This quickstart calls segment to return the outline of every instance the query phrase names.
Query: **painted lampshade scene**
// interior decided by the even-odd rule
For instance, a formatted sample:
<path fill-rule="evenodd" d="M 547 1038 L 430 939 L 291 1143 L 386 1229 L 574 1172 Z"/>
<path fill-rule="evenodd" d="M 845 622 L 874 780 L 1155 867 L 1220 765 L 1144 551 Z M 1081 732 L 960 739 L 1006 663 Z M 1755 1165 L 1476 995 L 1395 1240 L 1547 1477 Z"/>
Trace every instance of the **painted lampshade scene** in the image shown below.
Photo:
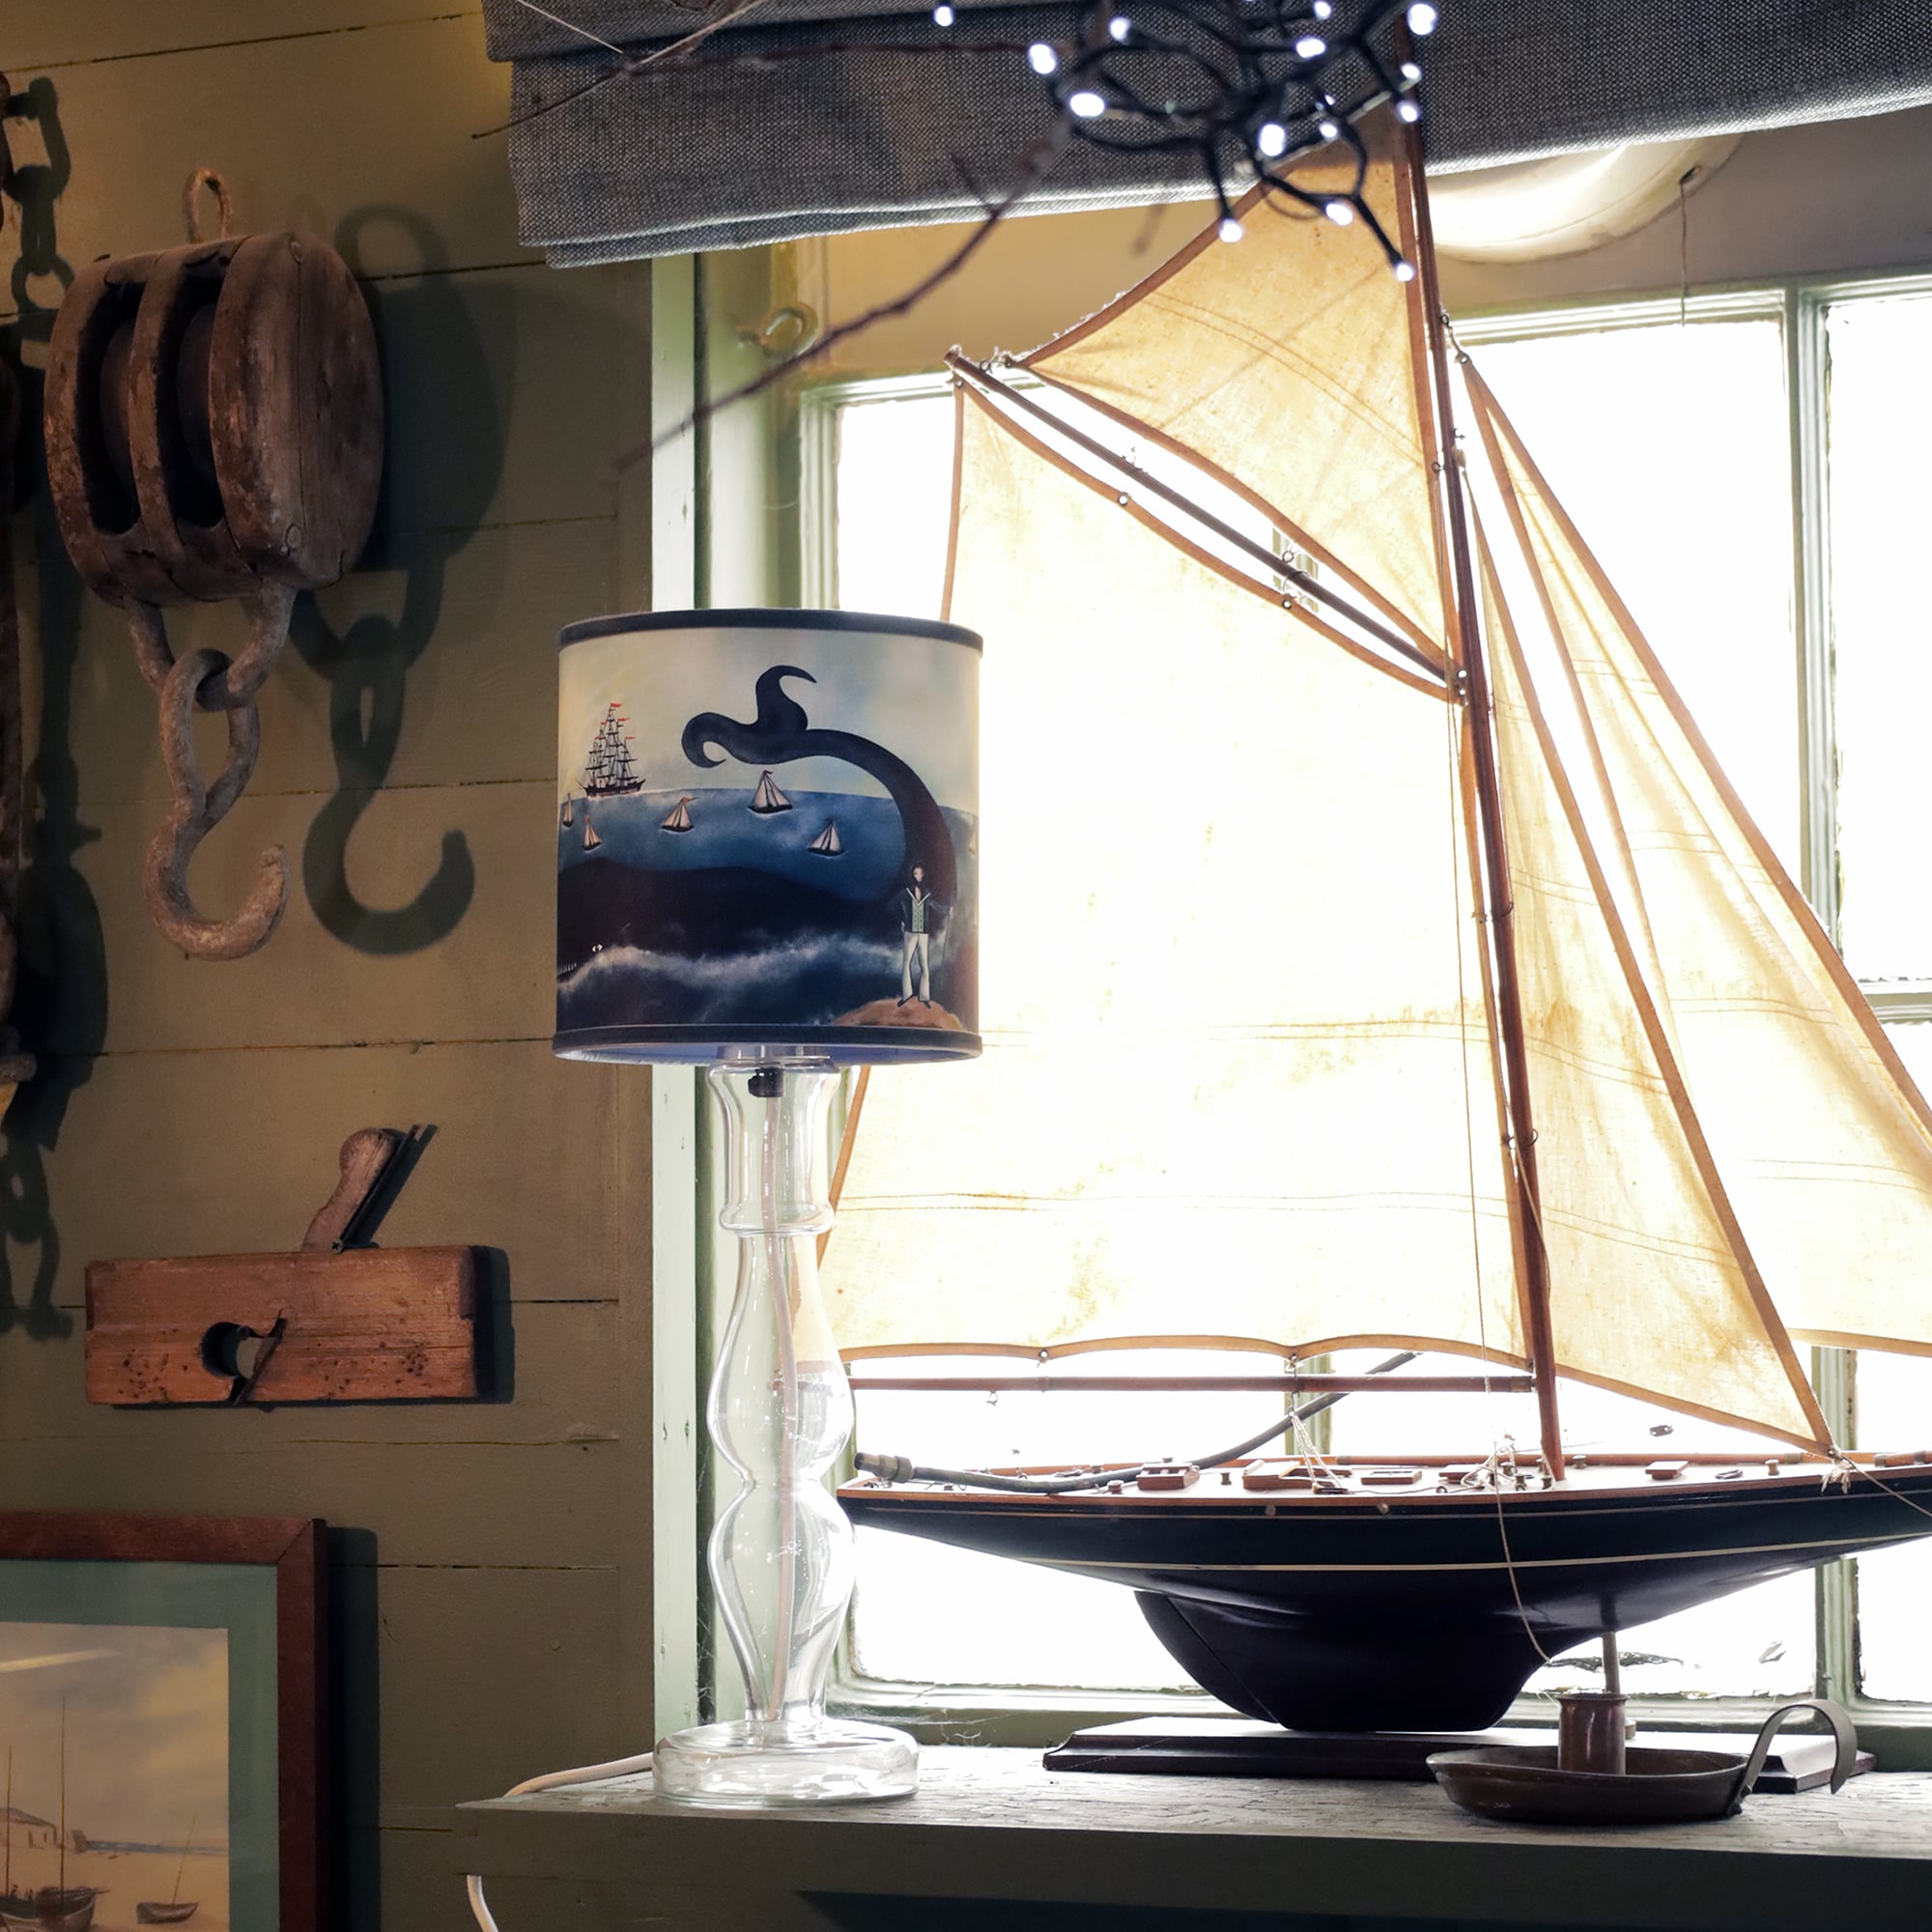
<path fill-rule="evenodd" d="M 581 1057 L 633 1060 L 710 1059 L 724 1044 L 796 1046 L 837 1061 L 922 1061 L 978 1053 L 978 636 L 951 624 L 816 611 L 743 611 L 611 617 L 570 626 L 560 634 L 557 834 L 557 1051 Z"/>
<path fill-rule="evenodd" d="M 0 1926 L 67 1932 L 127 1932 L 150 1924 L 185 1924 L 203 1932 L 226 1932 L 230 1924 L 229 1816 L 230 1739 L 228 1632 L 218 1629 L 8 1622 L 0 1631 Z"/>

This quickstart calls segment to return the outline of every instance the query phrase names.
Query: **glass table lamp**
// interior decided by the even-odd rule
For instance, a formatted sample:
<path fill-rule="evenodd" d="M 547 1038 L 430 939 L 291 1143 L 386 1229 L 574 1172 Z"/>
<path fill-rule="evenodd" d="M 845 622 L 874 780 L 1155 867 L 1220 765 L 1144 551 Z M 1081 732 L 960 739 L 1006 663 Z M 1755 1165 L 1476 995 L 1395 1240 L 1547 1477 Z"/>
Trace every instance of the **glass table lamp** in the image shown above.
<path fill-rule="evenodd" d="M 978 636 L 950 624 L 837 611 L 749 610 L 618 615 L 567 626 L 560 634 L 556 1052 L 584 1060 L 702 1064 L 724 1122 L 725 1199 L 720 1224 L 739 1238 L 736 1290 L 707 1403 L 707 1428 L 743 1487 L 719 1516 L 707 1552 L 715 1598 L 745 1682 L 746 1717 L 694 1727 L 657 1743 L 653 1780 L 667 1796 L 720 1804 L 785 1804 L 899 1795 L 915 1788 L 917 1747 L 900 1731 L 826 1717 L 827 1680 L 853 1582 L 852 1530 L 824 1481 L 853 1429 L 852 1398 L 817 1289 L 817 1243 L 835 1218 L 822 1185 L 828 1108 L 840 1066 L 958 1059 L 977 1055 Z"/>

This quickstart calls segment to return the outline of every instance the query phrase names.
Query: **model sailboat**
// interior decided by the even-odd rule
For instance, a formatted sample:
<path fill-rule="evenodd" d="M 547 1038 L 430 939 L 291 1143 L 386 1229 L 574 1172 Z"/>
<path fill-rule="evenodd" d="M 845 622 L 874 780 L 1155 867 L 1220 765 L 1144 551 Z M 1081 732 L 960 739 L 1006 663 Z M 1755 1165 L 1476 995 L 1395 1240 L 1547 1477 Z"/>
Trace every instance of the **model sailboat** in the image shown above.
<path fill-rule="evenodd" d="M 959 442 L 949 612 L 1055 673 L 1065 709 L 1028 721 L 1027 797 L 984 799 L 983 821 L 1013 820 L 984 905 L 1053 909 L 1052 946 L 1008 950 L 977 1088 L 933 1104 L 915 1070 L 874 1078 L 854 1119 L 827 1293 L 848 1359 L 935 1352 L 1024 1355 L 1039 1386 L 1053 1355 L 1127 1347 L 1268 1350 L 1295 1400 L 1390 1386 L 1464 1392 L 1468 1424 L 1438 1455 L 1266 1470 L 1236 1452 L 1192 1468 L 926 1476 L 915 1461 L 869 1454 L 840 1497 L 855 1520 L 1126 1584 L 1183 1668 L 1236 1710 L 1302 1727 L 1466 1727 L 1493 1722 L 1545 1654 L 1809 1565 L 1932 1531 L 1932 1468 L 1840 1454 L 1799 1363 L 1801 1343 L 1932 1353 L 1932 1126 L 1923 1101 L 1830 943 L 1715 763 L 1645 640 L 1489 390 L 1445 339 L 1419 167 L 1384 134 L 1362 191 L 1419 273 L 1404 282 L 1350 229 L 1256 211 L 1236 247 L 1205 237 L 1118 302 L 1025 359 L 1030 389 L 955 357 Z M 1656 1445 L 1584 1459 L 1565 1451 L 1559 1385 L 1566 1378 L 1751 1431 L 1779 1453 L 1651 1463 Z M 1375 1346 L 1473 1356 L 1468 1376 L 1326 1378 L 1294 1367 L 1327 1351 Z M 1138 744 L 1189 788 L 1197 838 L 1174 821 L 1171 784 L 1093 800 L 1089 760 Z M 1534 1390 L 1541 1443 L 1499 1440 L 1483 1395 Z M 1282 592 L 1277 539 L 1317 564 Z M 1224 775 L 1266 773 L 1263 814 Z"/>

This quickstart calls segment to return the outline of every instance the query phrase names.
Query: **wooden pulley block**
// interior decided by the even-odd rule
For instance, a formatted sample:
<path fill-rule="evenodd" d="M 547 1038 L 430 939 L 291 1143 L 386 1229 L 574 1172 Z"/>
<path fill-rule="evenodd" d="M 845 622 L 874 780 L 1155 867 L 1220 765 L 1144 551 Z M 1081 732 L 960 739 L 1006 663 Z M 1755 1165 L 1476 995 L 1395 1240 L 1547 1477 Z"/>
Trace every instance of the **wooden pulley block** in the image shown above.
<path fill-rule="evenodd" d="M 361 293 L 340 255 L 317 236 L 286 232 L 244 236 L 95 263 L 74 278 L 53 328 L 45 384 L 45 433 L 51 489 L 63 537 L 78 571 L 110 602 L 156 605 L 251 596 L 272 583 L 301 589 L 332 582 L 353 564 L 368 535 L 381 477 L 383 397 L 374 333 Z"/>
<path fill-rule="evenodd" d="M 212 169 L 196 170 L 183 195 L 188 242 L 176 249 L 97 261 L 72 281 L 53 327 L 45 383 L 45 440 L 51 494 L 63 537 L 79 573 L 98 593 L 127 609 L 137 663 L 158 700 L 163 754 L 175 802 L 144 859 L 144 895 L 158 928 L 191 957 L 236 960 L 270 937 L 286 905 L 290 867 L 281 848 L 265 851 L 243 905 L 226 920 L 205 918 L 188 894 L 187 871 L 196 847 L 242 796 L 260 748 L 256 696 L 285 643 L 295 594 L 334 582 L 353 565 L 370 530 L 380 483 L 384 426 L 379 360 L 367 306 L 343 258 L 318 237 L 291 232 L 230 237 L 228 190 Z M 164 605 L 240 598 L 249 611 L 249 639 L 234 659 L 208 649 L 178 662 L 166 637 Z M 228 713 L 228 759 L 213 778 L 201 770 L 191 718 L 195 709 Z M 194 210 L 205 187 L 220 198 L 222 237 L 203 241 Z"/>

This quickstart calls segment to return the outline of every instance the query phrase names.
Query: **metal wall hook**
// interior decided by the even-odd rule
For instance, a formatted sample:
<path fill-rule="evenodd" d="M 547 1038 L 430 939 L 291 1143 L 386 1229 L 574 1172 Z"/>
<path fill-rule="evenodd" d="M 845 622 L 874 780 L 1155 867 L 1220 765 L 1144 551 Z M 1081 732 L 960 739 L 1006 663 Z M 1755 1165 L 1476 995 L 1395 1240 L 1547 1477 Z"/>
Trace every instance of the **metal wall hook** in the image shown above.
<path fill-rule="evenodd" d="M 228 705 L 203 704 L 202 692 L 211 688 L 219 695 L 232 661 L 219 652 L 204 648 L 175 663 L 162 685 L 160 710 L 162 754 L 175 799 L 167 817 L 149 844 L 143 872 L 148 910 L 164 934 L 193 957 L 222 960 L 241 958 L 258 950 L 272 935 L 286 907 L 289 874 L 286 851 L 279 847 L 264 851 L 254 885 L 240 910 L 227 922 L 208 920 L 196 908 L 186 887 L 187 868 L 199 844 L 236 804 L 252 774 L 260 750 L 260 715 L 251 696 Z M 229 752 L 220 772 L 211 784 L 201 772 L 191 721 L 196 707 L 226 711 Z"/>
<path fill-rule="evenodd" d="M 802 354 L 819 338 L 823 325 L 817 312 L 810 304 L 792 300 L 775 306 L 755 325 L 739 327 L 739 338 L 768 356 L 778 358 Z"/>

